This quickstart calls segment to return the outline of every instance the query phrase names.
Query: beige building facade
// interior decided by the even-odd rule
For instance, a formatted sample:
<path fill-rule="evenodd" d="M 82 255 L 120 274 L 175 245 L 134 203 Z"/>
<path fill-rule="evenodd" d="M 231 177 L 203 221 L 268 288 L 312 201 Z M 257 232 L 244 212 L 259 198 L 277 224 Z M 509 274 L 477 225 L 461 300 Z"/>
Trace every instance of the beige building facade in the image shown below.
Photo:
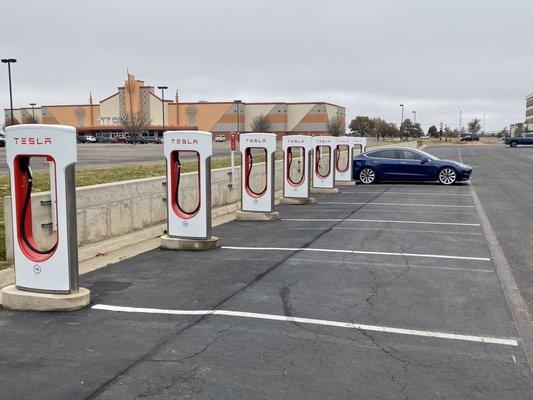
<path fill-rule="evenodd" d="M 123 86 L 119 86 L 114 94 L 96 103 L 91 97 L 88 104 L 60 105 L 43 105 L 32 109 L 31 107 L 14 109 L 14 123 L 64 124 L 76 127 L 78 134 L 106 135 L 118 135 L 124 133 L 124 120 L 133 116 L 142 116 L 146 121 L 146 131 L 159 133 L 166 129 L 195 129 L 209 131 L 216 135 L 252 131 L 254 119 L 261 116 L 267 121 L 268 131 L 279 135 L 290 134 L 319 134 L 327 131 L 329 121 L 333 119 L 341 125 L 341 130 L 345 129 L 346 112 L 344 107 L 325 102 L 263 102 L 259 103 L 239 101 L 215 102 L 181 102 L 177 93 L 172 99 L 161 99 L 155 88 L 129 74 Z M 12 124 L 9 109 L 5 109 L 6 126 Z"/>

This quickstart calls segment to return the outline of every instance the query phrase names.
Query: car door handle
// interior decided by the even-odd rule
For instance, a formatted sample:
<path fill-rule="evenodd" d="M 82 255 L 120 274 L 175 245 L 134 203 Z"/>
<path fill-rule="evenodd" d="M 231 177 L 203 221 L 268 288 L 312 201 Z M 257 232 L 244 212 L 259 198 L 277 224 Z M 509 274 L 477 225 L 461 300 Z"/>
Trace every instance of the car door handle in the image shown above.
<path fill-rule="evenodd" d="M 407 164 L 407 162 L 401 161 L 401 164 Z"/>

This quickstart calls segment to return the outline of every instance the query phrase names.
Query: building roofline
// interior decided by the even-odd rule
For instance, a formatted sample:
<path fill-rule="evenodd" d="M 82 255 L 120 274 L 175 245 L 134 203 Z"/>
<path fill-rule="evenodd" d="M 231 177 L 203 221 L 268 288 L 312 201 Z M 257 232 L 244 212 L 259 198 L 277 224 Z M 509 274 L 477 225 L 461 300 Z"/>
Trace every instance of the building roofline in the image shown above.
<path fill-rule="evenodd" d="M 119 92 L 117 92 L 113 94 L 101 100 L 100 99 L 100 103 L 104 101 L 108 100 L 113 97 L 119 95 Z"/>
<path fill-rule="evenodd" d="M 265 102 L 247 102 L 243 101 L 238 104 L 251 105 L 276 105 L 280 104 L 285 105 L 290 105 L 313 104 L 321 104 L 328 105 L 341 108 L 345 108 L 345 106 L 341 106 L 336 104 L 331 103 L 322 101 L 312 102 L 313 101 L 305 102 L 283 102 L 279 101 Z M 234 104 L 234 101 L 207 101 L 185 102 L 181 102 L 180 100 L 179 104 L 189 105 L 206 104 Z M 174 103 L 176 101 L 171 101 Z"/>

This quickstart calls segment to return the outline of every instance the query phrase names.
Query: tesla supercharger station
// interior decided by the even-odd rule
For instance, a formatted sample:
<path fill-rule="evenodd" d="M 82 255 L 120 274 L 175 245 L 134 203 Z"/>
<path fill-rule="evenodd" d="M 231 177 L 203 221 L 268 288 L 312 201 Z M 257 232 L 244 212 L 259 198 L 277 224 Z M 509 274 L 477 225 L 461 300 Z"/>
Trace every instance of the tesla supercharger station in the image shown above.
<path fill-rule="evenodd" d="M 340 185 L 355 185 L 355 181 L 353 179 L 353 151 L 356 144 L 356 138 L 351 136 L 341 136 L 336 138 L 335 157 L 335 184 Z"/>
<path fill-rule="evenodd" d="M 367 142 L 367 138 L 361 137 L 356 137 L 352 138 L 354 139 L 355 146 L 360 146 L 360 153 L 362 153 L 366 152 Z M 354 154 L 355 156 L 355 153 Z"/>
<path fill-rule="evenodd" d="M 311 175 L 310 176 L 311 156 L 313 148 L 313 139 L 311 136 L 299 135 L 284 135 L 282 141 L 282 146 L 284 154 L 283 195 L 279 202 L 283 204 L 312 204 L 316 202 L 314 198 L 310 197 Z"/>
<path fill-rule="evenodd" d="M 161 248 L 176 250 L 204 250 L 218 247 L 219 239 L 211 235 L 211 172 L 212 136 L 211 132 L 193 131 L 166 131 L 164 135 L 164 155 L 166 159 L 167 183 L 167 234 L 161 237 Z M 182 166 L 184 162 L 196 162 L 197 170 L 196 175 L 182 176 Z M 189 181 L 191 176 L 195 177 L 194 182 Z"/>
<path fill-rule="evenodd" d="M 334 187 L 335 172 L 334 159 L 334 153 L 336 146 L 336 137 L 330 136 L 315 136 L 313 139 L 313 180 L 312 184 L 313 192 L 318 193 L 337 193 L 338 189 Z"/>
<path fill-rule="evenodd" d="M 55 125 L 19 125 L 6 128 L 6 160 L 10 170 L 12 219 L 13 223 L 13 247 L 15 278 L 15 285 L 3 289 L 3 301 L 4 307 L 15 309 L 54 310 L 69 310 L 81 308 L 89 303 L 91 293 L 86 289 L 78 287 L 78 258 L 76 212 L 75 169 L 77 158 L 76 130 L 72 127 Z M 51 193 L 52 228 L 56 236 L 52 245 L 45 246 L 37 238 L 34 230 L 37 225 L 33 223 L 31 196 L 34 176 L 31 166 L 39 159 L 44 159 L 49 165 Z"/>
<path fill-rule="evenodd" d="M 276 135 L 268 133 L 248 133 L 239 135 L 239 146 L 241 154 L 241 210 L 236 213 L 236 220 L 274 220 L 279 219 L 279 213 L 273 210 L 275 199 L 275 167 Z"/>

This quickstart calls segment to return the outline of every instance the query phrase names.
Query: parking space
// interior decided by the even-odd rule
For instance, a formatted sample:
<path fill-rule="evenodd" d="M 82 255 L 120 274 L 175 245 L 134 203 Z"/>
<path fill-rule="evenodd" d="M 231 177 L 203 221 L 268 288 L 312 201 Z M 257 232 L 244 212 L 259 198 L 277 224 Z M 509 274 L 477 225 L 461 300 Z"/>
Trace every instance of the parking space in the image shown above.
<path fill-rule="evenodd" d="M 214 234 L 221 238 L 222 248 L 207 252 L 176 252 L 154 250 L 83 276 L 81 284 L 93 292 L 92 308 L 69 314 L 25 314 L 2 311 L 0 321 L 3 345 L 0 351 L 0 371 L 5 398 L 22 398 L 38 389 L 42 399 L 198 398 L 311 399 L 339 398 L 376 399 L 438 398 L 455 399 L 528 399 L 533 389 L 531 374 L 468 184 L 448 188 L 437 185 L 377 185 L 343 189 L 338 195 L 317 195 L 318 204 L 306 206 L 278 206 L 282 221 L 258 223 L 234 221 L 214 228 Z"/>

